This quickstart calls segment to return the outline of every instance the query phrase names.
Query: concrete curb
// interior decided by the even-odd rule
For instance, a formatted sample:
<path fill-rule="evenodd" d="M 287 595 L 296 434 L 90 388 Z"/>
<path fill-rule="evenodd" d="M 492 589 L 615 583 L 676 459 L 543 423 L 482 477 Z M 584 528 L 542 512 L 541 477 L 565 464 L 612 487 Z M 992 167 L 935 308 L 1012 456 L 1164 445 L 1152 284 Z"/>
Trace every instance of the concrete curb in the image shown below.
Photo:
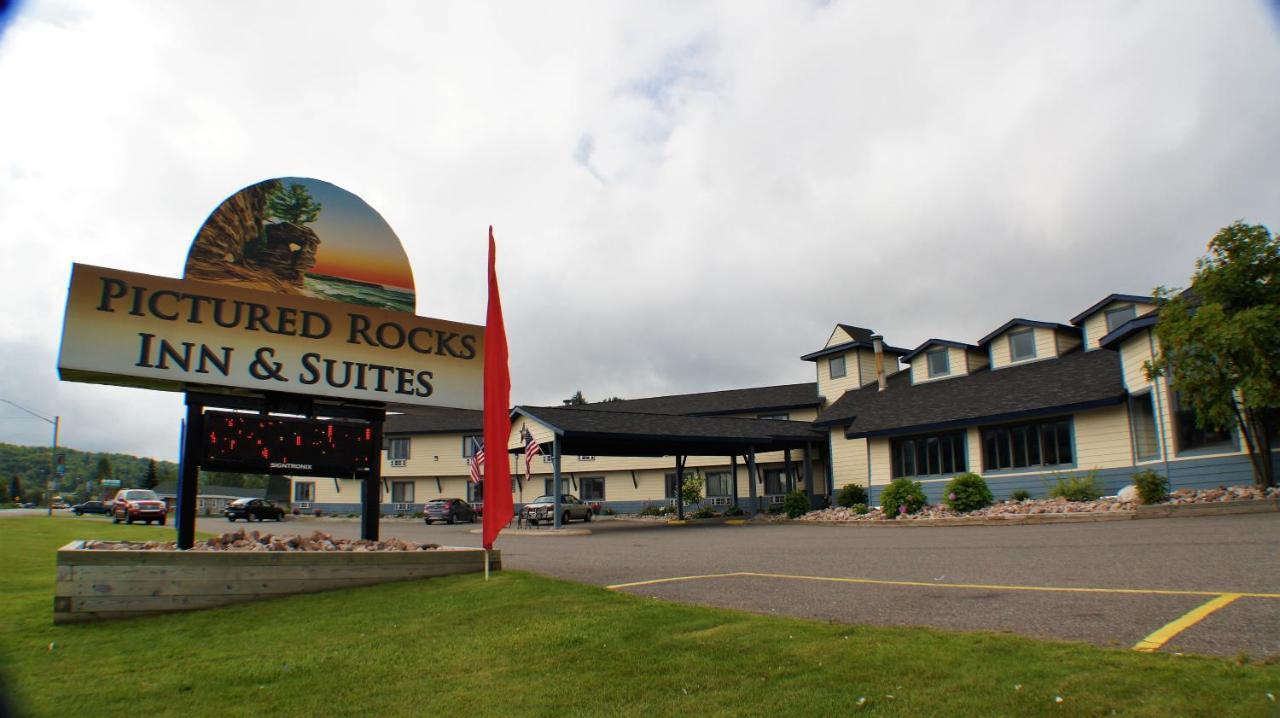
<path fill-rule="evenodd" d="M 1139 506 L 1134 510 L 1046 514 L 1016 514 L 999 517 L 952 517 L 932 519 L 902 520 L 836 521 L 805 521 L 793 520 L 780 523 L 799 525 L 854 527 L 895 527 L 998 526 L 1040 524 L 1085 523 L 1146 519 L 1253 514 L 1257 513 L 1280 512 L 1280 500 L 1272 499 L 1195 504 L 1163 504 L 1147 506 Z"/>

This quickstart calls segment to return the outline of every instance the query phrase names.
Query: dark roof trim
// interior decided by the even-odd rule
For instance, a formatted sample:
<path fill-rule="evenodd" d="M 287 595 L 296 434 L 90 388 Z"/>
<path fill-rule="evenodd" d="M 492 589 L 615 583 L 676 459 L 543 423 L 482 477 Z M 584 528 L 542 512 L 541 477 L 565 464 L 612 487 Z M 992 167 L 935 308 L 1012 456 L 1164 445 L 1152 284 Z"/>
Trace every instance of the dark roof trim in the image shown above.
<path fill-rule="evenodd" d="M 945 346 L 967 350 L 980 351 L 981 347 L 957 341 L 932 338 L 927 340 L 905 355 L 901 357 L 902 361 L 907 362 L 924 351 L 929 347 L 935 345 Z"/>
<path fill-rule="evenodd" d="M 518 416 L 523 416 L 538 422 L 552 430 L 555 435 L 562 436 L 565 434 L 565 429 L 554 425 L 548 421 L 535 415 L 527 408 L 523 406 L 516 406 L 510 411 L 510 416 L 513 420 Z"/>
<path fill-rule="evenodd" d="M 1154 304 L 1154 299 L 1150 296 L 1112 293 L 1105 297 L 1069 320 L 1071 325 L 1078 326 L 1088 317 L 1109 304 L 1115 301 L 1137 303 Z"/>
<path fill-rule="evenodd" d="M 1022 318 L 1015 318 L 1010 320 L 985 336 L 977 342 L 981 346 L 988 344 L 993 339 L 1012 327 L 1019 326 L 1025 326 L 1061 330 L 1076 333 L 1080 331 L 1074 327 L 1058 323 L 1033 320 Z"/>
<path fill-rule="evenodd" d="M 1127 398 L 1127 393 L 1110 398 L 1008 413 L 965 418 L 957 420 L 863 432 L 844 432 L 848 439 L 897 436 L 972 426 L 976 424 L 991 424 L 1050 415 L 1071 413 L 1120 404 Z"/>
<path fill-rule="evenodd" d="M 1112 349 L 1122 341 L 1138 331 L 1156 325 L 1158 320 L 1157 314 L 1153 312 L 1132 319 L 1101 338 L 1099 343 L 1103 348 Z"/>
<path fill-rule="evenodd" d="M 874 346 L 871 342 L 852 341 L 819 350 L 802 356 L 800 358 L 807 361 L 815 361 L 820 358 L 835 354 L 843 353 L 851 349 L 862 348 L 874 351 Z M 908 353 L 908 350 L 884 344 L 883 348 L 886 354 L 890 354 L 901 356 Z"/>

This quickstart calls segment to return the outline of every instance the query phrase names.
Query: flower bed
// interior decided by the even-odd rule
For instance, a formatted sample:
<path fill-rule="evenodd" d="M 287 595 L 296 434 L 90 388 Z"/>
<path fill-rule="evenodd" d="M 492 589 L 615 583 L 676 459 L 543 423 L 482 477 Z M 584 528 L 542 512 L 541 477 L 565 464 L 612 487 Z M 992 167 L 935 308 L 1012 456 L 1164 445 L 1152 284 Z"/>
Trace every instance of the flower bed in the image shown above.
<path fill-rule="evenodd" d="M 849 508 L 835 507 L 812 511 L 802 516 L 797 520 L 815 522 L 840 522 L 917 521 L 935 519 L 985 518 L 998 519 L 1027 516 L 1063 514 L 1100 514 L 1136 511 L 1139 502 L 1116 497 L 1106 497 L 1091 501 L 1069 501 L 1063 498 L 1019 501 L 1007 500 L 982 509 L 963 513 L 954 511 L 942 505 L 927 505 L 918 513 L 895 516 L 888 516 L 878 508 L 873 508 L 863 515 Z M 1280 500 L 1280 488 L 1260 489 L 1249 485 L 1211 489 L 1181 489 L 1171 493 L 1166 501 L 1156 505 L 1210 504 L 1237 501 Z"/>

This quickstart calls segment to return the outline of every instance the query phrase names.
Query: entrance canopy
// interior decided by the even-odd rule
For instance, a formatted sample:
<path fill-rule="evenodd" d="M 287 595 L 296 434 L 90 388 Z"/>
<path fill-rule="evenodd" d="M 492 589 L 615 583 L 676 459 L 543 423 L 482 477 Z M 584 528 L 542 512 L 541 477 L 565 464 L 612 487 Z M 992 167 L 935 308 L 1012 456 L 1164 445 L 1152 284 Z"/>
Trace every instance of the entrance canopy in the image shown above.
<path fill-rule="evenodd" d="M 519 437 L 522 417 L 529 422 L 528 428 L 538 442 L 545 446 L 558 439 L 561 454 L 576 455 L 644 457 L 677 456 L 727 456 L 785 450 L 801 450 L 827 438 L 823 431 L 813 429 L 809 422 L 712 416 L 695 416 L 608 411 L 595 408 L 586 410 L 564 407 L 533 407 L 517 406 L 512 412 L 513 435 L 510 449 L 517 452 L 522 446 Z"/>

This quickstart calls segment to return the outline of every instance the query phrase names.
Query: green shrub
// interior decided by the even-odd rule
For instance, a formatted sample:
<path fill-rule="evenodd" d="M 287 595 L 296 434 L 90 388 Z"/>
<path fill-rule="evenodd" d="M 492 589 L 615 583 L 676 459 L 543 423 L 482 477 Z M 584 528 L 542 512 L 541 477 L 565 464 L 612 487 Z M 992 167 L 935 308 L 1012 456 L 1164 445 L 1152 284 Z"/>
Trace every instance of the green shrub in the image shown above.
<path fill-rule="evenodd" d="M 857 484 L 849 484 L 842 487 L 837 493 L 836 502 L 838 506 L 845 507 L 852 507 L 858 504 L 864 504 L 868 503 L 868 494 L 865 487 Z"/>
<path fill-rule="evenodd" d="M 691 518 L 698 519 L 703 519 L 714 518 L 719 515 L 709 507 L 703 507 L 689 515 Z"/>
<path fill-rule="evenodd" d="M 735 505 L 723 511 L 723 515 L 727 517 L 744 516 L 746 512 L 742 509 L 736 505 Z"/>
<path fill-rule="evenodd" d="M 1050 488 L 1049 493 L 1050 498 L 1063 498 L 1069 501 L 1089 501 L 1099 499 L 1102 495 L 1102 489 L 1098 482 L 1094 471 L 1090 471 L 1086 475 L 1059 477 L 1055 485 Z"/>
<path fill-rule="evenodd" d="M 904 478 L 900 478 L 892 481 L 881 493 L 880 499 L 883 510 L 887 516 L 896 517 L 900 515 L 917 513 L 925 504 L 926 500 L 920 483 Z"/>
<path fill-rule="evenodd" d="M 644 516 L 659 516 L 664 513 L 658 507 L 651 504 L 647 504 L 639 511 L 639 515 Z"/>
<path fill-rule="evenodd" d="M 1009 498 L 1013 501 L 1026 501 L 1031 499 L 1030 493 L 1024 489 L 1019 489 L 1012 492 Z"/>
<path fill-rule="evenodd" d="M 864 515 L 869 512 L 869 508 L 867 504 L 864 503 L 854 504 L 854 505 L 850 507 L 854 513 L 860 515 Z"/>
<path fill-rule="evenodd" d="M 783 506 L 786 513 L 789 518 L 796 518 L 810 511 L 811 509 L 809 499 L 804 491 L 797 489 L 786 494 L 784 498 Z"/>
<path fill-rule="evenodd" d="M 1134 474 L 1132 478 L 1140 500 L 1141 504 L 1152 504 L 1159 503 L 1167 497 L 1169 490 L 1169 483 L 1167 478 L 1149 469 Z"/>
<path fill-rule="evenodd" d="M 994 501 L 993 496 L 986 482 L 979 475 L 969 472 L 956 475 L 946 486 L 944 502 L 951 509 L 958 512 L 969 512 L 990 506 Z"/>
<path fill-rule="evenodd" d="M 612 516 L 617 514 L 617 511 L 611 507 L 605 507 L 603 511 L 604 515 Z"/>

